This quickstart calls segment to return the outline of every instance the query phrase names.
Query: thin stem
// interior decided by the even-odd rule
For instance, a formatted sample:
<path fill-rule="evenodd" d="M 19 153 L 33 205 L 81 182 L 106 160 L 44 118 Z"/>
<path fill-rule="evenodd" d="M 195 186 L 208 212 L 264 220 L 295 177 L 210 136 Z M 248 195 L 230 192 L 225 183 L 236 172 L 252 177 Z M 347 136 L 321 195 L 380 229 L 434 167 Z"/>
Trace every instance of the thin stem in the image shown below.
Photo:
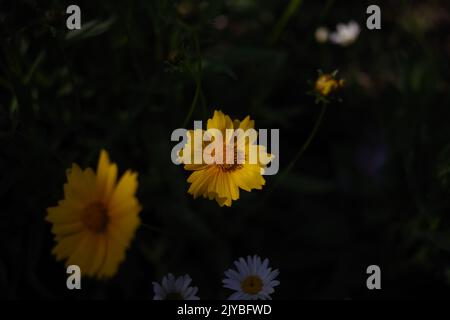
<path fill-rule="evenodd" d="M 301 5 L 303 1 L 301 0 L 291 0 L 280 18 L 277 22 L 274 28 L 270 34 L 268 40 L 269 44 L 274 44 L 278 39 L 286 27 L 289 21 L 292 17 L 297 11 Z"/>
<path fill-rule="evenodd" d="M 203 116 L 204 121 L 207 117 L 207 107 L 206 100 L 203 90 L 201 90 L 201 99 L 203 115 Z"/>
<path fill-rule="evenodd" d="M 198 102 L 198 100 L 201 94 L 201 81 L 197 80 L 196 81 L 196 89 L 193 101 L 192 102 L 190 109 L 183 123 L 182 128 L 186 128 L 187 125 L 193 113 Z"/>
<path fill-rule="evenodd" d="M 322 106 L 321 111 L 312 131 L 311 132 L 308 138 L 294 157 L 283 172 L 282 172 L 274 183 L 272 187 L 273 190 L 281 181 L 292 169 L 295 165 L 298 160 L 300 159 L 311 143 L 316 135 L 320 126 L 323 121 L 324 116 L 326 112 L 327 107 L 327 103 L 323 103 Z"/>
<path fill-rule="evenodd" d="M 320 16 L 320 20 L 323 20 L 328 14 L 330 10 L 334 4 L 335 0 L 328 0 Z"/>
<path fill-rule="evenodd" d="M 202 81 L 201 83 L 202 75 L 202 60 L 200 48 L 199 41 L 197 34 L 194 34 L 194 39 L 195 47 L 197 58 L 197 66 L 196 75 L 194 71 L 193 73 L 196 84 L 196 88 L 195 95 L 188 113 L 183 123 L 183 128 L 185 128 L 190 120 L 197 104 L 198 104 L 198 101 L 202 94 Z"/>

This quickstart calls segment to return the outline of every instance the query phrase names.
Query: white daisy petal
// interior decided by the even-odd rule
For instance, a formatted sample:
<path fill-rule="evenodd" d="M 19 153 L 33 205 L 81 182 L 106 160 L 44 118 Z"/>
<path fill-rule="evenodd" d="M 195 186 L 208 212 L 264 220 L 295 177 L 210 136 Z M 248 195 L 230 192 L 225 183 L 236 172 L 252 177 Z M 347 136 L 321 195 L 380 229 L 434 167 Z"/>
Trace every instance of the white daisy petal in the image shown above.
<path fill-rule="evenodd" d="M 243 274 L 243 269 L 242 269 L 240 261 L 235 261 L 234 264 L 236 268 L 238 273 L 241 274 Z"/>
<path fill-rule="evenodd" d="M 230 280 L 231 281 L 224 282 L 224 287 L 229 289 L 236 290 L 236 291 L 240 290 L 240 284 L 239 282 Z"/>
<path fill-rule="evenodd" d="M 274 288 L 271 286 L 266 286 L 262 291 L 262 293 L 271 294 L 274 292 Z"/>
<path fill-rule="evenodd" d="M 255 255 L 255 259 L 256 263 L 255 264 L 259 267 L 261 266 L 262 262 L 261 258 L 260 257 Z"/>
<path fill-rule="evenodd" d="M 344 24 L 340 23 L 336 26 L 336 31 L 330 34 L 329 37 L 331 41 L 332 42 L 339 45 L 344 46 L 348 46 L 354 42 L 355 42 L 358 37 L 360 33 L 360 29 L 359 24 L 354 21 L 350 21 L 348 24 Z"/>
<path fill-rule="evenodd" d="M 185 282 L 183 278 L 181 277 L 180 277 L 176 279 L 175 284 L 175 291 L 180 292 L 182 292 L 182 287 Z"/>
<path fill-rule="evenodd" d="M 225 273 L 226 278 L 234 280 L 239 280 L 237 279 L 238 273 L 233 270 L 230 269 L 226 271 L 225 271 L 224 275 Z"/>
<path fill-rule="evenodd" d="M 228 299 L 229 300 L 242 300 L 243 294 L 243 293 L 238 291 L 238 292 L 233 293 Z"/>
<path fill-rule="evenodd" d="M 231 279 L 237 279 L 235 280 L 240 281 L 242 280 L 244 276 L 240 273 L 237 272 L 237 271 L 230 269 L 229 271 L 229 275 L 231 276 L 227 276 Z"/>
<path fill-rule="evenodd" d="M 191 277 L 190 276 L 186 274 L 184 277 L 183 281 L 189 286 L 192 281 Z"/>
<path fill-rule="evenodd" d="M 253 257 L 249 256 L 247 256 L 246 263 L 248 270 L 249 274 L 253 274 Z"/>
<path fill-rule="evenodd" d="M 157 283 L 155 282 L 153 282 L 154 294 L 154 300 L 160 300 L 165 298 L 166 294 L 165 290 Z"/>
<path fill-rule="evenodd" d="M 244 259 L 245 258 L 241 258 L 242 263 L 242 267 L 244 271 L 245 276 L 251 275 L 250 274 L 250 270 L 248 264 Z"/>
<path fill-rule="evenodd" d="M 273 287 L 280 285 L 280 281 L 276 280 L 272 280 L 271 282 L 270 280 L 270 285 Z"/>
<path fill-rule="evenodd" d="M 168 284 L 169 288 L 174 289 L 175 281 L 175 276 L 173 274 L 169 273 L 168 276 Z"/>
<path fill-rule="evenodd" d="M 279 270 L 277 269 L 276 269 L 272 271 L 268 277 L 271 281 L 272 280 L 276 278 L 279 274 Z"/>
<path fill-rule="evenodd" d="M 184 295 L 187 296 L 187 297 L 195 294 L 194 292 L 194 288 L 190 287 L 188 288 L 184 291 Z"/>
<path fill-rule="evenodd" d="M 260 264 L 260 260 L 256 255 L 253 257 L 253 261 L 251 270 L 251 274 L 256 275 L 257 273 L 257 269 L 259 268 Z"/>
<path fill-rule="evenodd" d="M 235 264 L 238 270 L 238 271 L 241 275 L 246 276 L 248 275 L 248 268 L 247 268 L 245 260 L 242 258 L 240 258 L 239 261 L 236 261 Z"/>
<path fill-rule="evenodd" d="M 194 295 L 193 295 L 189 297 L 185 300 L 192 300 L 190 301 L 196 300 L 200 300 L 200 298 Z"/>
<path fill-rule="evenodd" d="M 193 296 L 197 294 L 198 290 L 198 288 L 197 287 L 193 287 L 193 289 L 191 295 Z"/>
<path fill-rule="evenodd" d="M 162 289 L 163 287 L 166 292 L 170 289 L 169 287 L 168 280 L 167 276 L 164 276 L 162 280 Z"/>
<path fill-rule="evenodd" d="M 272 300 L 271 296 L 268 294 L 264 294 L 263 296 L 263 300 Z"/>
<path fill-rule="evenodd" d="M 182 292 L 186 291 L 189 286 L 189 285 L 191 281 L 183 281 L 181 287 L 180 286 L 180 291 Z"/>
<path fill-rule="evenodd" d="M 266 258 L 262 263 L 261 267 L 260 265 L 260 270 L 263 270 L 268 268 L 269 263 L 269 259 Z"/>

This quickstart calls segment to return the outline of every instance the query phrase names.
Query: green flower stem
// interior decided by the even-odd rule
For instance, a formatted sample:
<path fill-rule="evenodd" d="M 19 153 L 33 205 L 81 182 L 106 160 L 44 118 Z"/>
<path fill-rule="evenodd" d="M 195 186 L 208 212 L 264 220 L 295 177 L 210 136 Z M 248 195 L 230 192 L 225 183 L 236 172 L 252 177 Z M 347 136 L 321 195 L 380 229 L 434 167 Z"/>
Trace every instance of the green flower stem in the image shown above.
<path fill-rule="evenodd" d="M 199 99 L 203 95 L 202 90 L 202 60 L 200 48 L 199 41 L 197 34 L 194 35 L 194 40 L 195 48 L 197 56 L 197 68 L 196 72 L 193 72 L 196 84 L 196 89 L 194 97 L 191 106 L 187 115 L 183 123 L 182 128 L 186 128 L 187 125 L 191 118 Z"/>
<path fill-rule="evenodd" d="M 186 128 L 187 125 L 191 118 L 199 99 L 201 95 L 202 90 L 201 89 L 201 81 L 198 79 L 196 79 L 196 88 L 195 95 L 188 113 L 183 123 L 182 128 Z"/>
<path fill-rule="evenodd" d="M 295 165 L 298 160 L 300 159 L 311 143 L 316 135 L 320 126 L 323 121 L 323 119 L 327 109 L 327 103 L 324 102 L 322 105 L 321 111 L 319 116 L 315 123 L 314 127 L 305 143 L 304 143 L 300 149 L 288 165 L 284 170 L 278 177 L 274 183 L 272 187 L 272 189 L 276 189 L 275 188 L 282 180 L 292 169 Z"/>
<path fill-rule="evenodd" d="M 296 12 L 297 12 L 303 1 L 301 0 L 291 0 L 280 18 L 277 22 L 274 28 L 270 34 L 268 40 L 269 44 L 274 44 L 278 39 L 286 27 L 289 21 Z"/>
<path fill-rule="evenodd" d="M 201 99 L 203 115 L 203 119 L 206 120 L 208 115 L 207 112 L 207 107 L 205 95 L 204 94 L 202 89 L 201 92 Z"/>
<path fill-rule="evenodd" d="M 320 16 L 320 20 L 323 20 L 329 13 L 335 2 L 335 0 L 328 0 Z"/>

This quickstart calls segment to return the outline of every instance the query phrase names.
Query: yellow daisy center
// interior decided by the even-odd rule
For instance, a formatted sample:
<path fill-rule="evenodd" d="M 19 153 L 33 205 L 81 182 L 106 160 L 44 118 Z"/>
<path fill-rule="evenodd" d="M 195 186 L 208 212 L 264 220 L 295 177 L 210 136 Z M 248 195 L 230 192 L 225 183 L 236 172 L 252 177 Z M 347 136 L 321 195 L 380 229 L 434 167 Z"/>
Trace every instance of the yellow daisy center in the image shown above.
<path fill-rule="evenodd" d="M 263 283 L 259 276 L 249 276 L 241 282 L 241 288 L 244 293 L 251 294 L 255 294 L 259 293 L 262 289 L 263 287 Z"/>
<path fill-rule="evenodd" d="M 226 172 L 230 172 L 234 171 L 243 167 L 242 164 L 222 164 L 220 165 L 219 165 L 222 170 L 222 171 Z"/>
<path fill-rule="evenodd" d="M 166 300 L 184 300 L 183 296 L 178 292 L 171 292 L 166 295 Z"/>
<path fill-rule="evenodd" d="M 234 145 L 234 149 L 233 154 L 234 158 L 232 163 L 227 163 L 226 159 L 227 155 L 227 147 L 225 143 L 224 142 L 223 151 L 223 156 L 224 160 L 222 160 L 226 163 L 221 164 L 217 164 L 221 169 L 222 171 L 227 172 L 231 172 L 242 168 L 244 166 L 243 165 L 238 163 L 238 152 L 236 144 Z"/>
<path fill-rule="evenodd" d="M 105 205 L 99 202 L 95 202 L 88 205 L 84 210 L 81 216 L 81 220 L 85 227 L 89 230 L 95 233 L 102 233 L 105 231 L 109 221 L 108 211 Z"/>

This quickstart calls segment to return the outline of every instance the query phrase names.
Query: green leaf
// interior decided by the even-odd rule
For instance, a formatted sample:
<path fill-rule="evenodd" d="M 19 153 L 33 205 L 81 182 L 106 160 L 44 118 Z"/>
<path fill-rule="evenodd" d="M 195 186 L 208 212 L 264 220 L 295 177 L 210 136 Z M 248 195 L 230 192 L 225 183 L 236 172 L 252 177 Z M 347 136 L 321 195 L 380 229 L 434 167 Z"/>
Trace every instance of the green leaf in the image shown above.
<path fill-rule="evenodd" d="M 65 40 L 69 42 L 73 42 L 83 40 L 89 38 L 98 36 L 106 32 L 112 26 L 116 19 L 112 17 L 105 21 L 92 20 L 86 23 L 82 24 L 81 29 L 77 30 L 68 31 L 66 35 Z"/>

